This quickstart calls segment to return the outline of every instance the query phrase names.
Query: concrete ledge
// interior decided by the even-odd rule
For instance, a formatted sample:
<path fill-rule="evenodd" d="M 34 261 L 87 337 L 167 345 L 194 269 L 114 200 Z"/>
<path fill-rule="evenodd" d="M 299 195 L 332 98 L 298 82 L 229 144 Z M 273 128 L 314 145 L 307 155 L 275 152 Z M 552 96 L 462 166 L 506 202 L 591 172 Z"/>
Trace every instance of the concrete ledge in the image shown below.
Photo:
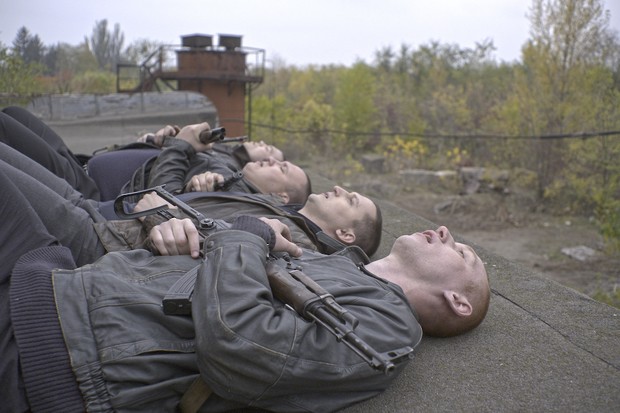
<path fill-rule="evenodd" d="M 458 337 L 446 339 L 424 338 L 415 358 L 387 392 L 371 400 L 345 409 L 346 413 L 367 412 L 435 412 L 458 411 L 493 412 L 518 411 L 607 412 L 616 410 L 620 403 L 620 311 L 558 284 L 532 274 L 515 264 L 488 252 L 457 235 L 458 240 L 473 246 L 486 264 L 493 292 L 489 312 L 484 322 L 474 331 Z M 399 235 L 434 228 L 438 225 L 378 199 L 385 220 L 381 246 L 375 258 L 387 255 L 393 242 Z M 333 183 L 312 172 L 313 189 L 318 192 L 330 189 Z"/>

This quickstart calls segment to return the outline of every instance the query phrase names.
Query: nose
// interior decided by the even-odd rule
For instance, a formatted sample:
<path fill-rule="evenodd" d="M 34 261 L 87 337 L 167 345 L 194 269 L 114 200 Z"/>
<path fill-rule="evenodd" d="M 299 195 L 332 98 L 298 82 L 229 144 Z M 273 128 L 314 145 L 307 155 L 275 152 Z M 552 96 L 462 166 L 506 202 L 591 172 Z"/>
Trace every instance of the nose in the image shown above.
<path fill-rule="evenodd" d="M 268 159 L 268 162 L 270 166 L 272 166 L 278 163 L 279 163 L 279 161 L 275 159 L 276 158 L 270 156 Z"/>
<path fill-rule="evenodd" d="M 436 231 L 439 236 L 439 237 L 442 242 L 451 246 L 455 246 L 455 242 L 450 232 L 447 227 L 443 226 L 440 226 Z"/>
<path fill-rule="evenodd" d="M 349 192 L 345 189 L 337 185 L 333 187 L 333 190 L 336 195 L 340 196 L 349 194 Z"/>

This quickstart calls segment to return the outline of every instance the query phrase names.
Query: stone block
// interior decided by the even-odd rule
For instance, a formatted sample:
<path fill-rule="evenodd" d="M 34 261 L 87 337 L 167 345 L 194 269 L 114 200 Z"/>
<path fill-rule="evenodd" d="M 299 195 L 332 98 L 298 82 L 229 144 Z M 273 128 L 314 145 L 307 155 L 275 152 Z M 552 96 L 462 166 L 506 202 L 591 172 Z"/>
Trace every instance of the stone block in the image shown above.
<path fill-rule="evenodd" d="M 364 169 L 367 173 L 380 174 L 385 173 L 385 159 L 382 155 L 372 154 L 367 154 L 362 156 L 360 161 Z"/>

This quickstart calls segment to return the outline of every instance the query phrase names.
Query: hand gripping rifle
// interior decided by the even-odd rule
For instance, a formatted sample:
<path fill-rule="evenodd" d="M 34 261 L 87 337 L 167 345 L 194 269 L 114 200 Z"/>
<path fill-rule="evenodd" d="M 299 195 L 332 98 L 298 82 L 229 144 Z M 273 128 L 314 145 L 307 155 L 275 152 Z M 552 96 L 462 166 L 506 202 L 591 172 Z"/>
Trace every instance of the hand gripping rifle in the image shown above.
<path fill-rule="evenodd" d="M 379 353 L 355 334 L 354 330 L 360 321 L 337 303 L 334 297 L 308 276 L 299 270 L 286 270 L 269 260 L 266 267 L 269 282 L 274 296 L 287 305 L 291 307 L 300 315 L 308 320 L 313 320 L 325 328 L 336 337 L 337 341 L 342 342 L 357 354 L 373 368 L 382 371 L 387 374 L 393 371 L 396 364 L 406 359 L 413 357 L 413 348 L 408 346 L 383 353 Z"/>
<path fill-rule="evenodd" d="M 146 210 L 137 212 L 129 211 L 125 208 L 136 203 L 144 194 L 154 192 L 160 197 L 170 204 L 178 208 L 195 221 L 198 231 L 212 229 L 215 225 L 214 221 L 206 217 L 201 213 L 185 203 L 166 190 L 163 185 L 120 195 L 114 200 L 114 209 L 117 216 L 122 219 L 128 219 L 146 216 L 154 214 L 158 214 L 167 219 L 175 217 L 168 211 L 169 207 L 166 204 Z"/>
<path fill-rule="evenodd" d="M 223 143 L 244 142 L 248 140 L 248 136 L 241 136 L 229 138 L 226 137 L 226 128 L 222 127 L 212 129 L 203 131 L 199 135 L 199 140 L 204 144 L 215 143 L 219 142 Z"/>
<path fill-rule="evenodd" d="M 219 128 L 216 128 L 202 131 L 199 135 L 199 140 L 204 144 L 219 142 L 225 139 L 226 134 L 226 130 L 223 126 Z"/>
<path fill-rule="evenodd" d="M 171 205 L 175 206 L 191 218 L 199 231 L 199 236 L 204 239 L 206 231 L 214 229 L 216 225 L 215 221 L 206 217 L 201 213 L 167 191 L 161 186 L 155 187 L 120 195 L 115 200 L 114 205 L 114 209 L 117 216 L 122 219 L 128 219 L 157 214 L 166 219 L 170 219 L 174 217 L 169 210 L 169 206 L 166 204 L 146 210 L 137 212 L 129 211 L 126 208 L 133 208 L 133 206 L 144 194 L 154 192 L 166 201 Z M 167 293 L 162 301 L 163 310 L 165 314 L 176 315 L 187 315 L 191 314 L 191 304 L 194 287 L 197 275 L 197 269 L 194 269 L 176 281 Z"/>

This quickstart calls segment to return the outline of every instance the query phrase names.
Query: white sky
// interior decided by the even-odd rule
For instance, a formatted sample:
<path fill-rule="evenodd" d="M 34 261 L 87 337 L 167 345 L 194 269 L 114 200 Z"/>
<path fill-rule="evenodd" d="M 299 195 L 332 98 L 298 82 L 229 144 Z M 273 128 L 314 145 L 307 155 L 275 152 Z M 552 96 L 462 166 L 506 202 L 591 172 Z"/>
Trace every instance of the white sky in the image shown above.
<path fill-rule="evenodd" d="M 529 36 L 529 22 L 526 18 L 532 0 L 214 0 L 0 0 L 0 41 L 6 46 L 10 46 L 19 28 L 25 26 L 31 33 L 39 36 L 46 46 L 61 42 L 76 45 L 91 35 L 96 22 L 107 18 L 110 30 L 117 22 L 125 36 L 125 46 L 138 39 L 146 39 L 177 45 L 181 44 L 181 36 L 195 33 L 213 35 L 216 43 L 218 33 L 241 35 L 243 46 L 265 49 L 267 61 L 276 57 L 288 64 L 300 65 L 313 64 L 352 64 L 357 58 L 371 63 L 375 52 L 389 45 L 397 52 L 403 43 L 415 48 L 432 40 L 457 45 L 463 48 L 473 48 L 477 42 L 492 39 L 496 48 L 495 56 L 498 60 L 511 61 L 520 59 L 520 48 Z M 611 9 L 611 27 L 620 31 L 620 0 L 605 0 L 606 8 Z"/>

